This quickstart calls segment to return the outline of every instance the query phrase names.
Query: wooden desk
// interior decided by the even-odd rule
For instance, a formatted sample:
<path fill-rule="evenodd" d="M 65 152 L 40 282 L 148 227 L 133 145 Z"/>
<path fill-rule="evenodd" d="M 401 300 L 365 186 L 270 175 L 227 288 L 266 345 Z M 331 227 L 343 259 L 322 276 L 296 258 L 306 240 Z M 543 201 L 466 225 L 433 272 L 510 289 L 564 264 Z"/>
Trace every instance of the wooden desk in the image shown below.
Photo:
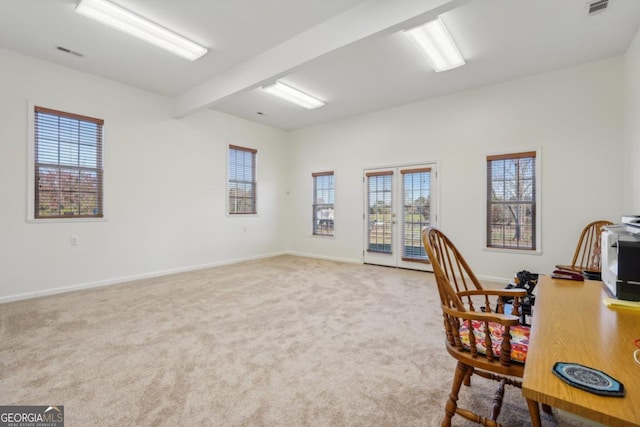
<path fill-rule="evenodd" d="M 557 280 L 541 276 L 538 286 L 528 353 L 524 374 L 522 392 L 526 398 L 555 407 L 610 426 L 640 426 L 640 366 L 635 363 L 632 356 L 634 349 L 633 339 L 640 338 L 640 312 L 620 309 L 611 309 L 602 304 L 602 299 L 609 296 L 600 281 L 579 281 Z M 552 369 L 555 362 L 571 362 L 585 365 L 604 372 L 623 383 L 627 395 L 623 398 L 599 396 L 568 385 L 553 374 Z"/>

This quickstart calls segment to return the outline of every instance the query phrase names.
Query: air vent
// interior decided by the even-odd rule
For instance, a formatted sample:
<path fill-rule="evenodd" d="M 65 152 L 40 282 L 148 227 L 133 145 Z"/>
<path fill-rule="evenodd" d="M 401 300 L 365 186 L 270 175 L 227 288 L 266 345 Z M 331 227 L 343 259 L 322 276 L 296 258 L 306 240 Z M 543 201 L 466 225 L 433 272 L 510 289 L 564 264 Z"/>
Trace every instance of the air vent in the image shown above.
<path fill-rule="evenodd" d="M 69 49 L 61 46 L 57 46 L 57 50 L 79 57 L 83 57 L 84 56 L 83 54 Z"/>
<path fill-rule="evenodd" d="M 591 15 L 602 11 L 607 8 L 609 4 L 609 0 L 599 0 L 592 2 L 588 3 L 588 14 Z"/>

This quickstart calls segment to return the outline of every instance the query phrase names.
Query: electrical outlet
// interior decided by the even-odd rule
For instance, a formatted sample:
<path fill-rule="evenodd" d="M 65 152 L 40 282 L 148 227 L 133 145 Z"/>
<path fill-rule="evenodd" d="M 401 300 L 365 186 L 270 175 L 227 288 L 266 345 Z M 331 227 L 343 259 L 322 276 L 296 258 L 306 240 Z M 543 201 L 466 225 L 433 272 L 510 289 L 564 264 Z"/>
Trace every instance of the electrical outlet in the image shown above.
<path fill-rule="evenodd" d="M 78 246 L 78 239 L 76 235 L 70 237 L 70 242 L 71 246 Z"/>

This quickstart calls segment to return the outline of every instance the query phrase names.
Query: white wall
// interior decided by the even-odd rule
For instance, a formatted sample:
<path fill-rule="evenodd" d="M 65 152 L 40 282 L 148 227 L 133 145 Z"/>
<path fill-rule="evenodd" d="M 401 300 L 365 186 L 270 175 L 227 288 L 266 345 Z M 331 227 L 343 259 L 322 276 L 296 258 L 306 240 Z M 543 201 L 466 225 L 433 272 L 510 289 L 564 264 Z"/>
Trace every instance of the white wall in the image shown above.
<path fill-rule="evenodd" d="M 284 224 L 281 213 L 281 205 L 287 202 L 285 194 L 287 155 L 286 132 L 208 110 L 181 120 L 172 119 L 170 99 L 7 51 L 0 50 L 0 283 L 0 302 L 59 290 L 114 282 L 137 277 L 285 252 Z M 105 222 L 61 223 L 27 223 L 27 105 L 28 101 L 47 107 L 105 119 Z M 226 150 L 229 143 L 258 149 L 258 217 L 226 217 Z M 70 236 L 77 236 L 79 246 L 70 246 Z"/>
<path fill-rule="evenodd" d="M 0 302 L 67 289 L 111 283 L 127 279 L 287 252 L 361 262 L 363 246 L 363 196 L 362 169 L 434 161 L 440 165 L 440 226 L 453 238 L 477 272 L 484 277 L 506 278 L 522 268 L 547 274 L 556 263 L 569 261 L 582 226 L 593 219 L 606 218 L 616 221 L 624 211 L 640 211 L 640 172 L 633 164 L 640 151 L 640 125 L 632 120 L 640 111 L 640 44 L 638 35 L 625 58 L 618 57 L 288 133 L 208 110 L 178 120 L 172 119 L 170 99 L 0 49 Z M 105 197 L 107 221 L 82 223 L 27 223 L 27 105 L 28 101 L 49 107 L 105 119 L 106 147 Z M 542 255 L 483 252 L 485 155 L 492 152 L 542 149 Z M 226 146 L 230 143 L 259 149 L 259 216 L 232 218 L 225 215 Z M 336 170 L 336 238 L 311 237 L 311 172 Z M 619 184 L 630 176 L 634 186 L 633 197 L 625 199 Z M 70 246 L 70 236 L 78 236 L 79 246 Z M 620 165 L 624 157 L 629 160 L 625 173 Z"/>
<path fill-rule="evenodd" d="M 636 34 L 625 56 L 624 80 L 625 84 L 624 90 L 625 96 L 624 124 L 626 145 L 625 150 L 625 174 L 624 178 L 625 214 L 640 214 L 640 91 L 640 29 Z"/>
<path fill-rule="evenodd" d="M 440 162 L 440 226 L 458 245 L 475 271 L 486 277 L 508 278 L 523 268 L 540 273 L 550 273 L 556 263 L 570 263 L 580 231 L 585 224 L 596 219 L 618 220 L 622 212 L 623 198 L 620 188 L 623 173 L 620 165 L 623 154 L 623 57 L 617 57 L 584 65 L 400 107 L 292 132 L 290 141 L 292 172 L 291 186 L 292 216 L 288 246 L 293 252 L 356 261 L 363 260 L 363 192 L 362 173 L 365 168 L 434 161 Z M 497 152 L 513 152 L 542 148 L 542 200 L 538 211 L 542 218 L 542 255 L 482 251 L 486 170 L 485 155 Z M 336 239 L 311 237 L 311 173 L 315 171 L 336 169 Z"/>

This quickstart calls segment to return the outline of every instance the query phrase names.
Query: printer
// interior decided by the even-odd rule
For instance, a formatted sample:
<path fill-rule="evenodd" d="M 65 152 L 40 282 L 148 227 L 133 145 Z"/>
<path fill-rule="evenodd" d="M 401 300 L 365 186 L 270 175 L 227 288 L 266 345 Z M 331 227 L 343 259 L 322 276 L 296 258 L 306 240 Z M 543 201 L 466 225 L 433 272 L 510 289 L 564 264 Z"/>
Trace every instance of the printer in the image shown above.
<path fill-rule="evenodd" d="M 602 263 L 601 274 L 602 280 L 612 295 L 619 299 L 634 301 L 640 301 L 640 215 L 626 215 L 622 217 L 622 223 L 603 227 L 601 238 L 601 259 Z"/>

